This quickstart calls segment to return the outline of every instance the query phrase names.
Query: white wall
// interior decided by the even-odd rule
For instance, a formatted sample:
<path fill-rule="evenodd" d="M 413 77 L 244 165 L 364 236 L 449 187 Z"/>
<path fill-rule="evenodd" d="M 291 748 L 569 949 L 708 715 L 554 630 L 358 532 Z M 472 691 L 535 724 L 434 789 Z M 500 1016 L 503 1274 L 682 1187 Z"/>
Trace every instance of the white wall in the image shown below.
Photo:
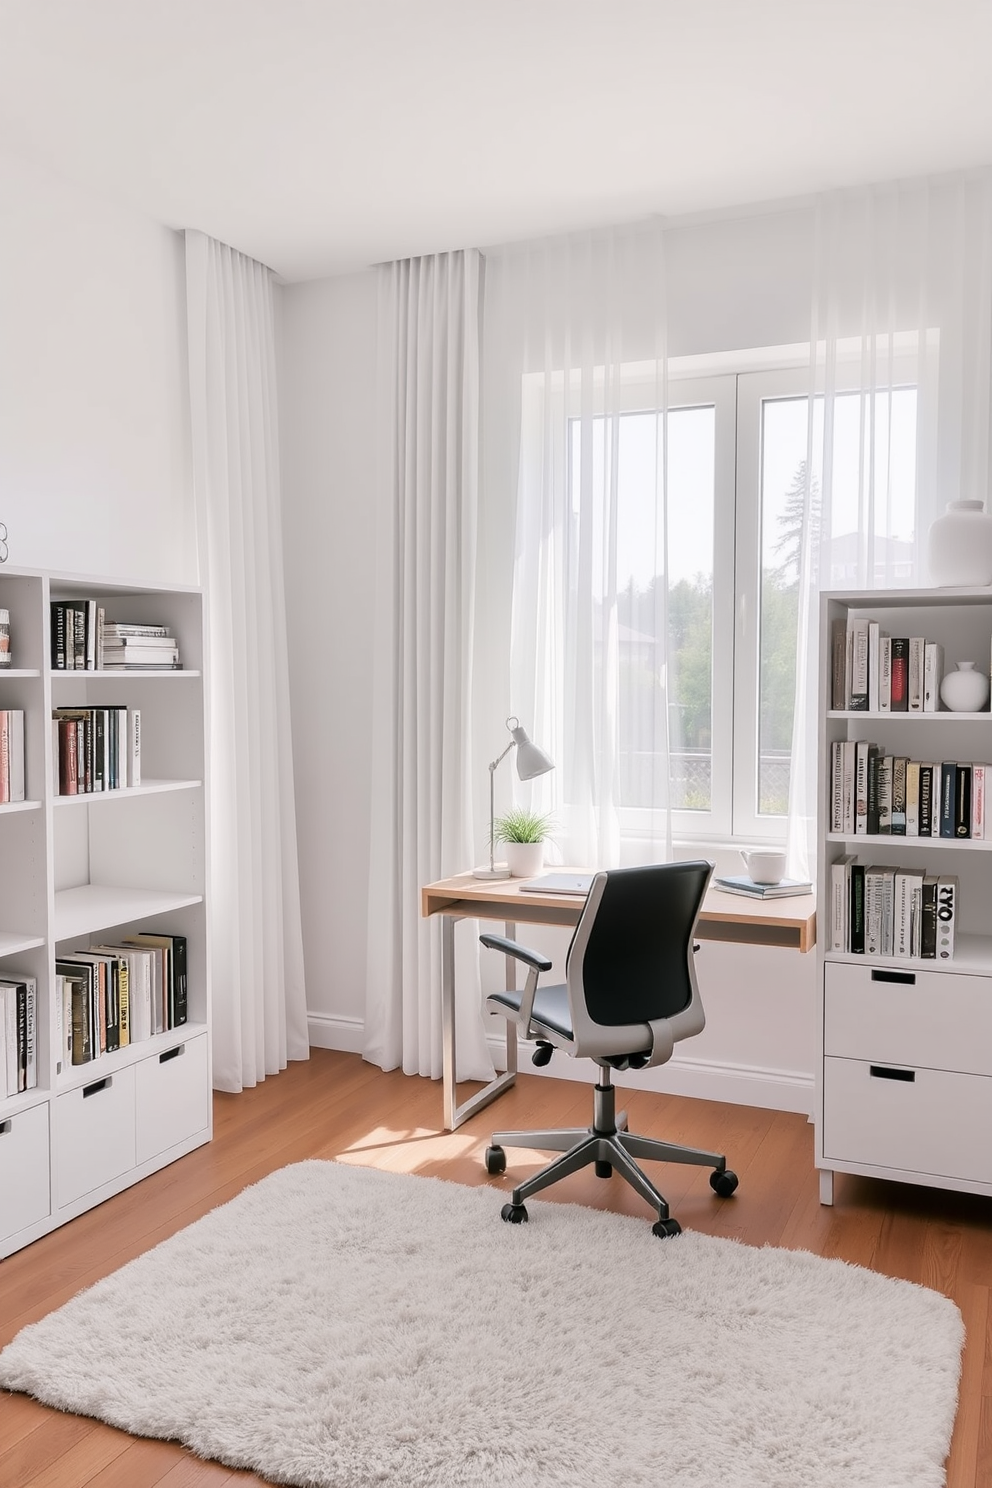
<path fill-rule="evenodd" d="M 302 918 L 311 1043 L 323 1046 L 359 1050 L 364 1009 L 368 899 L 368 830 L 371 794 L 370 744 L 375 518 L 375 274 L 371 272 L 281 289 L 282 350 L 281 403 L 282 485 L 288 628 Z"/>
<path fill-rule="evenodd" d="M 369 767 L 373 641 L 370 619 L 375 531 L 375 276 L 371 273 L 283 288 L 282 460 L 291 680 L 303 920 L 311 1042 L 352 1050 L 361 1048 L 368 906 L 367 833 L 373 784 Z M 699 972 L 709 1026 L 669 1067 L 632 1080 L 698 1095 L 806 1111 L 812 1104 L 814 957 L 786 951 L 707 944 L 700 953 Z M 798 251 L 808 244 L 788 217 L 725 225 L 722 236 L 709 224 L 673 243 L 673 257 L 683 266 L 686 290 L 678 320 L 679 352 L 760 344 L 763 325 L 768 343 L 803 338 L 808 320 L 808 290 L 799 304 L 795 287 L 809 285 L 808 260 Z M 513 551 L 500 525 L 507 512 L 486 514 L 483 551 Z M 560 960 L 567 940 L 560 931 L 541 929 L 533 937 Z M 576 1076 L 570 1061 L 556 1060 L 548 1073 Z M 694 342 L 685 307 L 695 304 L 698 340 Z M 483 608 L 498 613 L 502 591 L 493 590 Z M 707 293 L 701 265 L 721 288 Z M 777 242 L 782 264 L 767 270 Z M 786 283 L 790 294 L 776 299 L 774 286 Z M 507 709 L 496 699 L 494 715 L 501 721 Z"/>
<path fill-rule="evenodd" d="M 85 192 L 27 161 L 0 153 L 0 517 L 9 529 L 10 563 L 112 577 L 197 582 L 187 429 L 184 275 L 181 237 L 157 222 Z"/>

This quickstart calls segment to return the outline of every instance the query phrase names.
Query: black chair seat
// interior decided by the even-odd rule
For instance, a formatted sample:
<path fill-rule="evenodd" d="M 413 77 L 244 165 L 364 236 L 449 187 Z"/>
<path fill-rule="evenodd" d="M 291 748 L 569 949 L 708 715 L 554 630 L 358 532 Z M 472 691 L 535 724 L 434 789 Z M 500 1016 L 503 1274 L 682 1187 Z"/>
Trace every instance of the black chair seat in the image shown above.
<path fill-rule="evenodd" d="M 531 1024 L 540 1024 L 547 1030 L 569 1040 L 574 1038 L 566 984 L 539 987 L 535 996 Z M 489 1005 L 497 1004 L 512 1014 L 519 1013 L 523 994 L 522 990 L 503 990 L 489 994 L 487 1001 Z"/>

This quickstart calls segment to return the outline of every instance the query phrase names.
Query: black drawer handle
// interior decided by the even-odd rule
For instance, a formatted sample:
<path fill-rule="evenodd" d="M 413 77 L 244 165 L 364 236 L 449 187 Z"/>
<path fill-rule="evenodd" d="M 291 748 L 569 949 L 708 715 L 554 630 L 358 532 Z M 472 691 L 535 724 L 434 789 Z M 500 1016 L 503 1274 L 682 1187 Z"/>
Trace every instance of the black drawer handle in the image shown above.
<path fill-rule="evenodd" d="M 875 982 L 895 983 L 909 985 L 915 985 L 917 974 L 910 972 L 893 971 L 880 969 L 872 969 L 871 978 Z"/>
<path fill-rule="evenodd" d="M 8 1119 L 0 1124 L 0 1136 L 1 1136 L 10 1132 L 12 1128 L 12 1120 Z"/>
<path fill-rule="evenodd" d="M 159 1063 L 163 1064 L 180 1056 L 185 1052 L 185 1045 L 181 1045 L 165 1051 L 159 1055 Z"/>
<path fill-rule="evenodd" d="M 104 1078 L 89 1085 L 83 1088 L 82 1094 L 84 1099 L 96 1094 L 106 1089 L 110 1088 L 112 1081 L 111 1077 L 104 1077 Z"/>
<path fill-rule="evenodd" d="M 915 1082 L 915 1070 L 898 1068 L 885 1067 L 870 1065 L 869 1072 L 872 1077 L 897 1081 L 910 1082 Z"/>

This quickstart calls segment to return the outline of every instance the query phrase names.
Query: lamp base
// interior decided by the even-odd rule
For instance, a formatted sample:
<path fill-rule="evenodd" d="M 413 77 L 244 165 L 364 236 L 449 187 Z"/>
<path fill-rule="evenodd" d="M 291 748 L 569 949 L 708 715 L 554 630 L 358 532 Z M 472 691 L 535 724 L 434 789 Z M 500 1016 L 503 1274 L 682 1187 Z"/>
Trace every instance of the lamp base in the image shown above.
<path fill-rule="evenodd" d="M 473 869 L 473 877 L 485 880 L 504 880 L 510 878 L 510 870 L 505 864 L 491 868 L 487 867 L 481 867 Z"/>

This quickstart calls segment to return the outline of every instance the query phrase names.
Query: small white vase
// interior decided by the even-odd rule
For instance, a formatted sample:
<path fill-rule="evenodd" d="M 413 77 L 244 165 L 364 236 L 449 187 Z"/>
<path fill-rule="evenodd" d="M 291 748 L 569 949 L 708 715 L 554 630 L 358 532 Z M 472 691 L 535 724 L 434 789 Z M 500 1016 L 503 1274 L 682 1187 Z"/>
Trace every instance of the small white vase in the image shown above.
<path fill-rule="evenodd" d="M 927 544 L 929 573 L 932 584 L 938 587 L 979 587 L 992 585 L 992 515 L 986 512 L 984 503 L 976 500 L 962 500 L 949 503 L 945 513 L 934 521 L 929 530 Z"/>
<path fill-rule="evenodd" d="M 512 877 L 530 878 L 539 873 L 543 867 L 544 851 L 544 842 L 522 843 L 507 842 L 503 845 L 502 852 Z"/>
<path fill-rule="evenodd" d="M 956 669 L 946 673 L 940 684 L 940 697 L 946 708 L 954 712 L 979 712 L 984 709 L 989 697 L 990 684 L 989 677 L 982 672 L 975 670 L 975 663 L 970 661 L 959 661 Z"/>

